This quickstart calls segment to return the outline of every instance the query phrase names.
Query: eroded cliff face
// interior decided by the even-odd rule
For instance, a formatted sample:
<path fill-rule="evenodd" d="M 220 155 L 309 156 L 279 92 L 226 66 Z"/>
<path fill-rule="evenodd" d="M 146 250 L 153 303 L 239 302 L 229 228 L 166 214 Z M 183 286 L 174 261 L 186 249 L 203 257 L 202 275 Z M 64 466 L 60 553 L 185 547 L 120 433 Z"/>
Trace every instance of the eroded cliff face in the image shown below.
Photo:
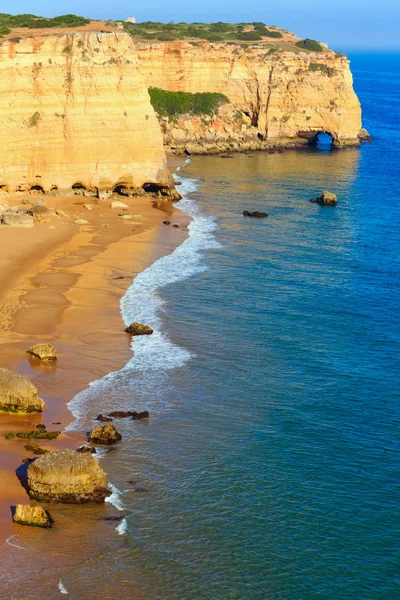
<path fill-rule="evenodd" d="M 167 145 L 174 150 L 191 147 L 193 151 L 216 151 L 219 139 L 220 149 L 267 148 L 273 146 L 299 146 L 310 142 L 321 132 L 329 133 L 336 147 L 354 146 L 359 144 L 359 134 L 361 127 L 361 107 L 355 93 L 348 59 L 344 56 L 328 51 L 315 53 L 278 50 L 273 52 L 267 44 L 254 44 L 244 47 L 228 43 L 152 42 L 136 42 L 137 51 L 148 86 L 158 87 L 169 91 L 202 92 L 219 92 L 225 94 L 231 102 L 231 110 L 223 107 L 213 119 L 185 118 L 174 121 L 161 120 Z"/>
<path fill-rule="evenodd" d="M 65 193 L 75 186 L 75 190 L 91 194 L 107 195 L 118 185 L 130 189 L 138 189 L 147 184 L 150 190 L 161 188 L 168 190 L 172 180 L 168 172 L 160 127 L 151 104 L 134 45 L 129 35 L 121 32 L 106 33 L 90 32 L 8 39 L 0 43 L 0 187 L 5 191 L 26 191 L 37 188 L 48 193 Z"/>

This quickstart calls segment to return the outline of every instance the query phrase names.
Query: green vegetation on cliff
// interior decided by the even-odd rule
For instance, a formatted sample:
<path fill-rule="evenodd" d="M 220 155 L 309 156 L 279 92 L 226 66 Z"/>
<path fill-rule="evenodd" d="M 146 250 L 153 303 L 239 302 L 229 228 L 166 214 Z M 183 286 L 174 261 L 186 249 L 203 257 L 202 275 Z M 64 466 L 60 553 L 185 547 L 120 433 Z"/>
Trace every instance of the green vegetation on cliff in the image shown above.
<path fill-rule="evenodd" d="M 45 18 L 29 14 L 13 15 L 4 13 L 0 13 L 0 38 L 8 34 L 14 28 L 67 28 L 80 26 L 88 24 L 90 21 L 85 18 L 71 14 L 63 15 L 53 18 Z"/>
<path fill-rule="evenodd" d="M 320 43 L 314 40 L 307 38 L 306 39 L 296 42 L 296 46 L 310 51 L 319 52 L 323 51 L 323 48 Z"/>
<path fill-rule="evenodd" d="M 221 105 L 228 103 L 229 101 L 225 95 L 217 93 L 200 93 L 172 92 L 157 88 L 149 88 L 149 91 L 151 103 L 156 112 L 160 115 L 174 118 L 184 114 L 203 115 L 211 115 L 215 113 Z"/>
<path fill-rule="evenodd" d="M 206 40 L 211 42 L 233 40 L 256 41 L 262 40 L 263 37 L 276 38 L 282 38 L 282 33 L 276 28 L 267 28 L 265 24 L 260 22 L 235 24 L 219 22 L 209 24 L 205 23 L 170 23 L 152 22 L 149 21 L 140 23 L 123 23 L 125 29 L 136 39 L 167 41 L 190 39 L 197 39 Z"/>
<path fill-rule="evenodd" d="M 323 63 L 310 63 L 308 67 L 309 72 L 310 71 L 320 71 L 324 74 L 329 75 L 327 76 L 331 77 L 336 74 L 336 70 L 332 67 L 330 67 Z"/>

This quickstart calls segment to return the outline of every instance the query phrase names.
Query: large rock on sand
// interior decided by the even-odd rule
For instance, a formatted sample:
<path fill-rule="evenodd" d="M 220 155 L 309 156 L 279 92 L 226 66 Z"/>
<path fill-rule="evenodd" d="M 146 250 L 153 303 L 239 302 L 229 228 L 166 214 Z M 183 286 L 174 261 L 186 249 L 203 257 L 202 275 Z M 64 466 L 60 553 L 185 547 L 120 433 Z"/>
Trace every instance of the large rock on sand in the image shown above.
<path fill-rule="evenodd" d="M 103 502 L 111 493 L 107 486 L 107 476 L 94 457 L 88 453 L 81 453 L 71 450 L 55 450 L 44 455 L 29 465 L 28 472 L 28 483 L 30 497 L 39 501 L 68 503 Z"/>
<path fill-rule="evenodd" d="M 2 221 L 4 225 L 11 227 L 23 227 L 28 228 L 33 227 L 34 223 L 34 217 L 25 210 L 23 209 L 19 209 L 14 207 L 14 208 L 9 209 L 3 214 Z"/>
<path fill-rule="evenodd" d="M 27 353 L 32 356 L 41 360 L 49 360 L 53 361 L 57 360 L 56 350 L 51 344 L 47 343 L 38 343 L 33 346 L 27 350 Z"/>
<path fill-rule="evenodd" d="M 133 322 L 132 324 L 128 326 L 125 330 L 125 332 L 133 336 L 148 335 L 152 334 L 153 330 L 150 326 L 142 324 L 137 322 Z"/>
<path fill-rule="evenodd" d="M 117 431 L 112 423 L 108 423 L 107 425 L 100 426 L 93 429 L 89 436 L 89 441 L 93 443 L 101 444 L 106 445 L 111 445 L 121 440 L 122 438 L 121 434 Z"/>
<path fill-rule="evenodd" d="M 0 368 L 0 412 L 22 413 L 23 414 L 35 412 L 42 412 L 44 405 L 43 400 L 38 397 L 37 388 L 25 377 L 5 368 Z"/>
<path fill-rule="evenodd" d="M 16 523 L 29 526 L 47 528 L 51 528 L 54 521 L 53 520 L 48 512 L 40 506 L 36 506 L 24 505 L 18 504 L 16 508 L 13 520 Z"/>

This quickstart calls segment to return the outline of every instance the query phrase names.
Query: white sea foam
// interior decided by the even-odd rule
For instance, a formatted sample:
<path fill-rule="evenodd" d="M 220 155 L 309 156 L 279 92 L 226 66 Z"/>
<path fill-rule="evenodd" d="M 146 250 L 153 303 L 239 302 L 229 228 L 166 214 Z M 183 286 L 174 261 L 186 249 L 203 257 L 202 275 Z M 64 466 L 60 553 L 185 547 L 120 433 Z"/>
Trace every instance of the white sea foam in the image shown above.
<path fill-rule="evenodd" d="M 123 409 L 125 401 L 129 402 L 133 388 L 147 390 L 156 402 L 157 389 L 162 389 L 163 374 L 172 369 L 182 367 L 192 356 L 187 350 L 172 343 L 166 332 L 162 330 L 162 315 L 166 308 L 166 304 L 161 295 L 163 286 L 174 284 L 207 269 L 202 255 L 204 250 L 221 247 L 213 235 L 217 227 L 215 217 L 203 215 L 195 200 L 189 196 L 197 190 L 197 180 L 182 177 L 176 174 L 175 179 L 181 182 L 180 191 L 183 197 L 176 207 L 192 219 L 188 227 L 189 234 L 187 239 L 169 255 L 161 258 L 135 278 L 120 303 L 122 316 L 126 326 L 133 321 L 143 322 L 153 327 L 153 335 L 134 339 L 134 357 L 119 371 L 110 373 L 100 380 L 91 383 L 88 388 L 74 397 L 68 405 L 76 420 L 68 426 L 66 430 L 81 429 L 90 424 L 90 416 L 102 410 L 101 398 L 106 396 L 115 409 Z M 151 409 L 148 403 L 142 408 Z M 189 158 L 185 164 L 189 164 Z"/>
<path fill-rule="evenodd" d="M 17 536 L 13 535 L 11 535 L 6 539 L 6 543 L 11 546 L 20 549 L 27 550 L 27 548 L 22 547 L 16 544 L 11 541 L 13 539 L 18 539 Z"/>
<path fill-rule="evenodd" d="M 67 590 L 60 579 L 58 583 L 58 588 L 61 594 L 66 595 L 68 595 L 69 594 Z"/>
<path fill-rule="evenodd" d="M 119 535 L 123 535 L 126 533 L 127 529 L 127 520 L 125 517 L 119 524 L 116 528 L 116 532 L 117 531 Z"/>
<path fill-rule="evenodd" d="M 113 505 L 116 509 L 120 511 L 124 511 L 125 507 L 121 500 L 121 492 L 114 484 L 110 483 L 108 485 L 112 492 L 112 494 L 105 499 L 105 502 L 107 502 Z"/>

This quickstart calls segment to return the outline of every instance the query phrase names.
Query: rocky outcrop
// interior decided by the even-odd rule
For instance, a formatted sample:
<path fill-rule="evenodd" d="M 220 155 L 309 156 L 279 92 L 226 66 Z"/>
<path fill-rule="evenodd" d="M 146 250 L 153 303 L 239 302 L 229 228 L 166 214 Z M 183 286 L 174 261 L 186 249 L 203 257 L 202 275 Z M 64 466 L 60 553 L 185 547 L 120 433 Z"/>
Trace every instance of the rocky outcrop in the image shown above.
<path fill-rule="evenodd" d="M 48 34 L 35 32 L 33 37 L 2 39 L 0 47 L 0 189 L 2 193 L 18 191 L 36 193 L 46 192 L 51 194 L 74 193 L 92 196 L 107 196 L 119 186 L 131 191 L 145 192 L 146 187 L 168 194 L 173 182 L 167 169 L 160 128 L 151 105 L 134 44 L 129 35 L 120 31 L 110 33 L 92 32 Z"/>
<path fill-rule="evenodd" d="M 33 346 L 27 350 L 27 354 L 28 354 L 40 360 L 57 361 L 56 350 L 52 345 L 48 343 L 38 343 Z"/>
<path fill-rule="evenodd" d="M 165 42 L 136 42 L 138 54 L 148 86 L 156 87 L 171 91 L 224 93 L 229 99 L 232 106 L 225 106 L 213 117 L 194 117 L 188 116 L 173 120 L 160 118 L 167 147 L 175 152 L 205 153 L 241 149 L 265 149 L 277 146 L 300 146 L 310 143 L 322 132 L 330 134 L 336 147 L 356 146 L 360 144 L 361 108 L 353 87 L 352 78 L 347 57 L 328 50 L 316 53 L 301 50 L 292 46 L 290 50 L 270 44 L 258 43 L 242 46 L 236 44 L 199 42 L 195 44 L 183 41 Z"/>
<path fill-rule="evenodd" d="M 253 211 L 253 212 L 246 210 L 243 211 L 243 216 L 248 217 L 263 218 L 268 217 L 268 214 L 264 212 L 258 211 Z"/>
<path fill-rule="evenodd" d="M 44 401 L 38 397 L 37 388 L 25 377 L 5 368 L 0 368 L 0 412 L 8 412 L 25 414 L 35 412 L 41 412 L 44 407 Z"/>
<path fill-rule="evenodd" d="M 28 468 L 28 484 L 30 497 L 39 501 L 72 503 L 101 502 L 111 493 L 107 486 L 107 476 L 94 457 L 88 453 L 81 453 L 70 450 L 55 450 L 46 454 L 32 463 Z"/>
<path fill-rule="evenodd" d="M 128 326 L 125 330 L 125 332 L 133 336 L 150 335 L 153 333 L 153 329 L 150 326 L 142 324 L 137 322 L 133 322 L 132 324 Z"/>
<path fill-rule="evenodd" d="M 34 226 L 34 216 L 27 211 L 28 210 L 20 209 L 17 207 L 13 207 L 4 212 L 2 218 L 2 224 L 11 227 L 19 227 L 30 228 Z"/>
<path fill-rule="evenodd" d="M 121 440 L 122 438 L 121 434 L 117 431 L 112 423 L 107 423 L 109 424 L 94 428 L 91 432 L 89 436 L 89 442 L 96 443 L 94 444 L 110 445 L 114 444 Z"/>
<path fill-rule="evenodd" d="M 320 204 L 321 205 L 333 206 L 337 204 L 338 200 L 337 196 L 333 193 L 328 191 L 324 191 L 320 196 L 312 199 L 311 202 Z"/>
<path fill-rule="evenodd" d="M 13 517 L 13 521 L 18 524 L 44 528 L 51 528 L 54 522 L 49 512 L 44 509 L 40 506 L 22 505 L 20 504 L 16 506 L 15 512 Z"/>

